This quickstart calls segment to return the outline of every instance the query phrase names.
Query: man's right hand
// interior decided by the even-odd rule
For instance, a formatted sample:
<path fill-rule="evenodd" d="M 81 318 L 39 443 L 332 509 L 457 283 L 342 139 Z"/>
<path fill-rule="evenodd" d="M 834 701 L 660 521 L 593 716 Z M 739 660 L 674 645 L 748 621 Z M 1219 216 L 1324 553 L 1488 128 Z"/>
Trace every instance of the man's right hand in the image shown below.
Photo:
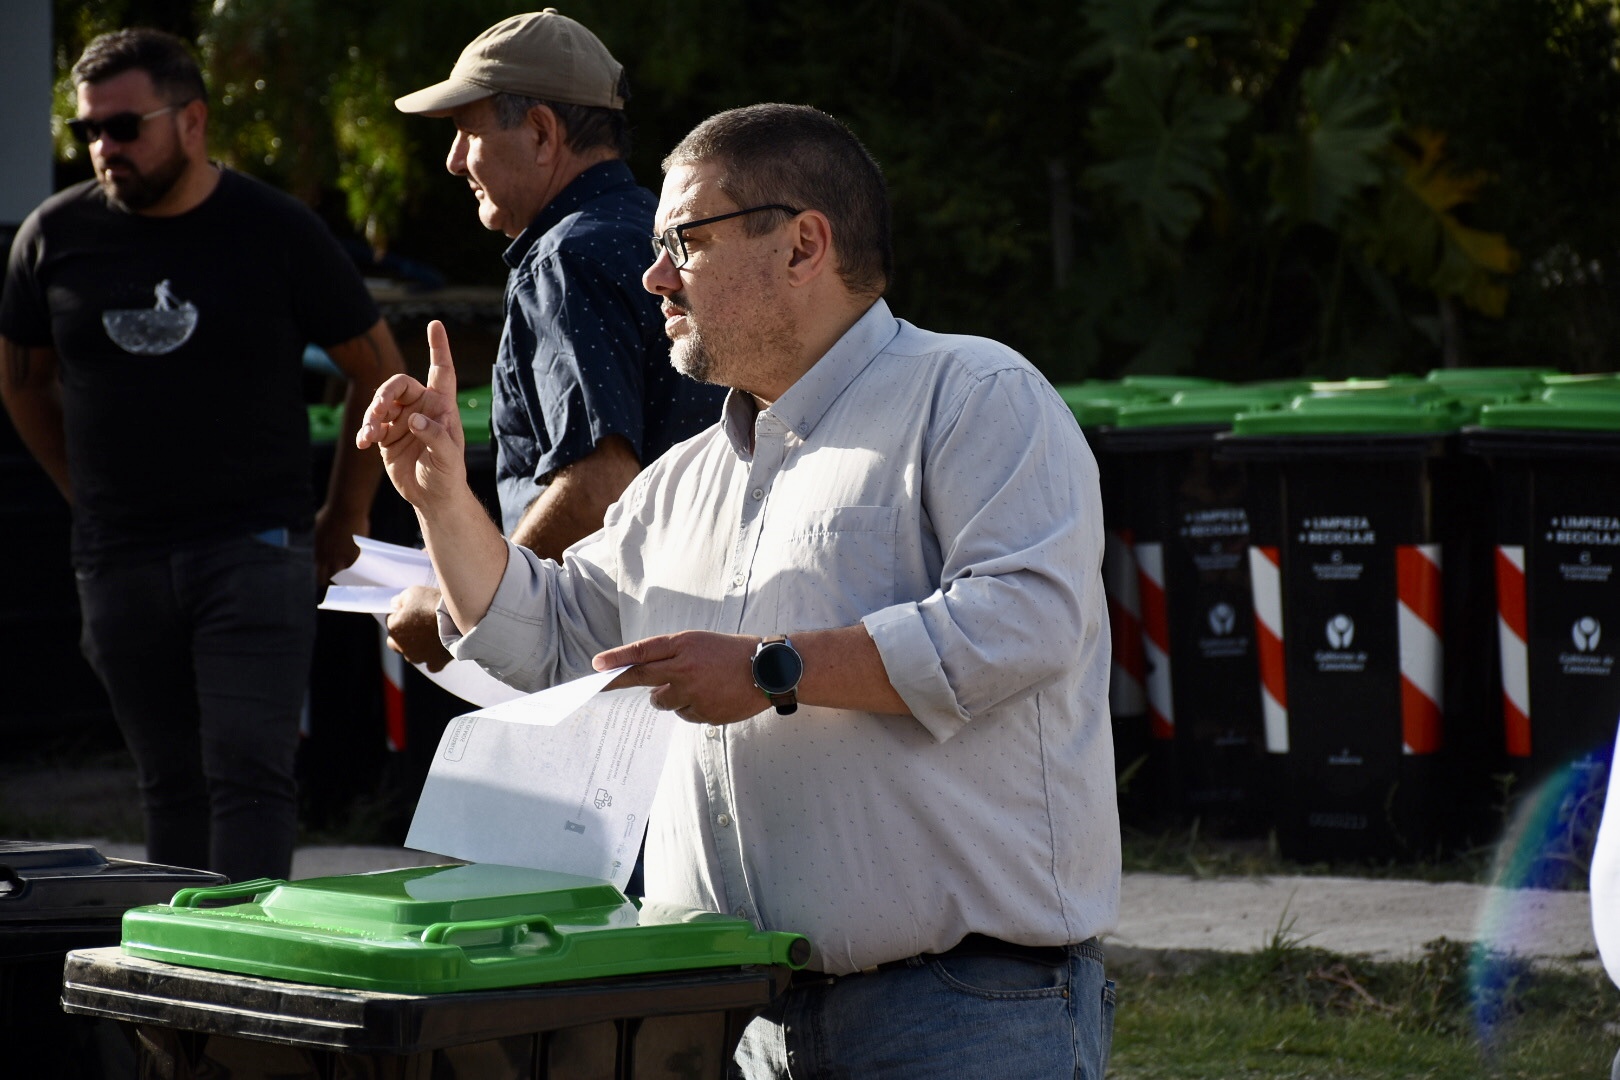
<path fill-rule="evenodd" d="M 354 438 L 358 449 L 378 445 L 386 471 L 399 493 L 417 508 L 458 496 L 467 486 L 464 453 L 465 441 L 456 399 L 456 377 L 445 327 L 436 319 L 426 328 L 431 362 L 426 385 L 404 374 L 392 376 L 379 387 Z"/>
<path fill-rule="evenodd" d="M 427 586 L 411 586 L 400 593 L 393 599 L 387 620 L 388 646 L 412 664 L 424 664 L 431 673 L 441 671 L 452 658 L 440 639 L 437 610 L 441 594 L 438 590 Z"/>

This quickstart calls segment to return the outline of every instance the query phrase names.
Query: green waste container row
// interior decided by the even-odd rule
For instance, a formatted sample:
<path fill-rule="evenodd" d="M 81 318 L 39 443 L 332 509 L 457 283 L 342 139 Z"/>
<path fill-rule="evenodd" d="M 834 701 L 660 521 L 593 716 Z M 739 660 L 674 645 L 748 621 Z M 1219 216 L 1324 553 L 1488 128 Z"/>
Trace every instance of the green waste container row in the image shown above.
<path fill-rule="evenodd" d="M 1619 507 L 1606 510 L 1620 422 L 1620 379 L 1519 368 L 1439 371 L 1426 378 L 1172 386 L 1097 382 L 1060 387 L 1099 458 L 1109 543 L 1104 567 L 1116 648 L 1110 704 L 1123 769 L 1122 811 L 1148 808 L 1274 826 L 1285 855 L 1302 859 L 1383 857 L 1471 841 L 1494 824 L 1495 774 L 1510 767 L 1526 785 L 1577 751 L 1603 757 L 1619 706 L 1601 643 L 1604 617 L 1620 627 L 1620 612 L 1600 544 Z M 1497 583 L 1533 519 L 1549 527 L 1553 519 L 1592 526 L 1564 531 L 1587 545 L 1571 565 L 1597 566 L 1556 579 L 1587 587 L 1576 600 L 1528 604 L 1547 622 L 1516 657 L 1498 639 Z M 1583 505 L 1529 510 L 1524 492 L 1563 484 L 1587 496 Z M 1549 729 L 1529 742 L 1509 691 L 1525 701 Z M 1549 702 L 1538 710 L 1526 695 L 1526 669 Z M 1559 657 L 1584 645 L 1590 658 L 1564 665 Z M 1521 558 L 1537 565 L 1534 545 Z"/>

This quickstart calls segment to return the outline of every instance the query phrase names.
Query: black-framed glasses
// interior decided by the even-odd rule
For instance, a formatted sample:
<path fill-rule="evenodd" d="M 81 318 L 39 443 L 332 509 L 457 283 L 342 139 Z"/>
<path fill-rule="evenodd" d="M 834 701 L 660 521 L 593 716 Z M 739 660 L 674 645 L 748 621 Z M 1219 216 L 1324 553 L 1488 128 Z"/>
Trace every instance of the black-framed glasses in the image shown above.
<path fill-rule="evenodd" d="M 795 215 L 801 211 L 783 204 L 768 204 L 696 220 L 689 221 L 668 227 L 662 233 L 651 237 L 655 263 L 663 254 L 668 254 L 675 269 L 683 268 L 688 260 L 688 253 L 684 237 L 684 230 L 723 221 L 728 219 L 770 210 L 780 211 Z"/>
<path fill-rule="evenodd" d="M 105 135 L 120 143 L 132 142 L 138 139 L 144 121 L 181 108 L 183 104 L 172 104 L 141 115 L 131 111 L 121 112 L 100 120 L 80 118 L 67 121 L 66 126 L 72 135 L 79 143 L 87 145 Z"/>

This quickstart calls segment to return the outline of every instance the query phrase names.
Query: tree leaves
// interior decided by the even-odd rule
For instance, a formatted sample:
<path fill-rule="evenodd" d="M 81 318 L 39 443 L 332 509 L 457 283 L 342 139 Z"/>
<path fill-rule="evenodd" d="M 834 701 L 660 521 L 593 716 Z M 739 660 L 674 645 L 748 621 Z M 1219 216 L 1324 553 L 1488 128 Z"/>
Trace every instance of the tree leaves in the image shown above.
<path fill-rule="evenodd" d="M 1337 229 L 1365 190 L 1382 184 L 1391 170 L 1386 151 L 1396 126 L 1388 99 L 1346 63 L 1334 62 L 1306 74 L 1301 83 L 1305 105 L 1298 130 L 1260 136 L 1256 148 L 1270 159 L 1270 192 L 1278 215 L 1293 223 L 1309 222 Z"/>
<path fill-rule="evenodd" d="M 1089 187 L 1104 192 L 1115 205 L 1139 218 L 1154 240 L 1170 245 L 1185 240 L 1202 215 L 1206 199 L 1217 189 L 1219 174 L 1226 164 L 1225 140 L 1231 128 L 1247 111 L 1246 103 L 1235 98 L 1211 95 L 1183 76 L 1182 66 L 1171 57 L 1150 51 L 1122 54 L 1104 85 L 1104 102 L 1092 112 L 1091 142 L 1104 161 L 1086 170 L 1082 179 Z"/>

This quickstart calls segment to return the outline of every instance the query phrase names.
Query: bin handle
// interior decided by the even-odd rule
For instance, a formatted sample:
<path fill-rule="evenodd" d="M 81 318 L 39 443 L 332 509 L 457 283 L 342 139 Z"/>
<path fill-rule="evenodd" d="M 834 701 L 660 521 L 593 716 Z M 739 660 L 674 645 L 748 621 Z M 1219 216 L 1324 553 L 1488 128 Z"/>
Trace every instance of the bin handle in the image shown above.
<path fill-rule="evenodd" d="M 216 900 L 234 900 L 248 898 L 274 887 L 286 884 L 284 879 L 261 878 L 230 885 L 186 888 L 176 892 L 170 902 L 170 906 L 184 908 L 199 907 L 204 902 Z"/>
<path fill-rule="evenodd" d="M 421 932 L 421 941 L 425 944 L 444 944 L 449 937 L 456 934 L 475 932 L 501 931 L 505 940 L 507 931 L 519 929 L 531 930 L 550 935 L 554 934 L 554 924 L 547 916 L 534 914 L 481 920 L 449 921 L 430 924 Z M 512 934 L 510 943 L 515 942 L 520 935 Z"/>

